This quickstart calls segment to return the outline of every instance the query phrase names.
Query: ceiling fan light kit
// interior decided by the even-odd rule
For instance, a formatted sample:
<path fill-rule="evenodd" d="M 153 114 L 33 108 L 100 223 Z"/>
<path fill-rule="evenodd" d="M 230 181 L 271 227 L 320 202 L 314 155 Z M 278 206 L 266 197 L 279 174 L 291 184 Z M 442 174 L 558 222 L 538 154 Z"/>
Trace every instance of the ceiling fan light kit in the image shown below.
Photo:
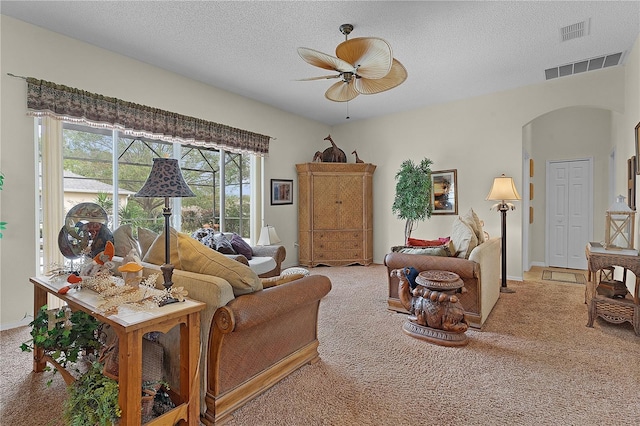
<path fill-rule="evenodd" d="M 339 27 L 346 40 L 336 46 L 336 57 L 311 49 L 302 47 L 298 48 L 298 53 L 307 63 L 320 68 L 334 71 L 338 73 L 324 76 L 308 78 L 300 81 L 340 78 L 340 80 L 331 86 L 324 94 L 327 99 L 337 102 L 346 102 L 355 98 L 360 94 L 368 95 L 383 92 L 399 85 L 407 79 L 407 72 L 405 68 L 398 60 L 393 58 L 391 46 L 385 40 L 375 37 L 361 37 L 348 40 L 347 37 L 353 29 L 353 24 L 344 24 Z"/>

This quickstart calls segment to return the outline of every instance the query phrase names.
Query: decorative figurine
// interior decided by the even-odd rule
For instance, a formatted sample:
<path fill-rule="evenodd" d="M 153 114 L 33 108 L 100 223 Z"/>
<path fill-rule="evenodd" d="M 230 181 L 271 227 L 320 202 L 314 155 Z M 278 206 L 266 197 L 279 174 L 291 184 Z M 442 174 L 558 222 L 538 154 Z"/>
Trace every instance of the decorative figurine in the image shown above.
<path fill-rule="evenodd" d="M 347 162 L 345 153 L 339 148 L 337 146 L 332 139 L 330 135 L 323 139 L 327 140 L 331 143 L 332 147 L 325 149 L 322 156 L 322 162 L 340 162 L 345 163 Z"/>

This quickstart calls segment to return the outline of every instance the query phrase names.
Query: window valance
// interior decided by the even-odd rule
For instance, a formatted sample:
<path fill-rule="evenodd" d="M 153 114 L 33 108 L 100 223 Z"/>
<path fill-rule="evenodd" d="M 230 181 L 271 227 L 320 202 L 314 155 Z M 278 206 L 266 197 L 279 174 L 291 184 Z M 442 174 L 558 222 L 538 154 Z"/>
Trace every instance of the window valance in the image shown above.
<path fill-rule="evenodd" d="M 105 127 L 118 129 L 129 135 L 192 145 L 219 148 L 238 153 L 248 152 L 261 156 L 268 155 L 270 137 L 220 124 L 125 101 L 33 78 L 27 78 L 27 100 L 28 114 L 34 116 L 47 116 L 66 121 L 79 122 L 95 127 Z"/>

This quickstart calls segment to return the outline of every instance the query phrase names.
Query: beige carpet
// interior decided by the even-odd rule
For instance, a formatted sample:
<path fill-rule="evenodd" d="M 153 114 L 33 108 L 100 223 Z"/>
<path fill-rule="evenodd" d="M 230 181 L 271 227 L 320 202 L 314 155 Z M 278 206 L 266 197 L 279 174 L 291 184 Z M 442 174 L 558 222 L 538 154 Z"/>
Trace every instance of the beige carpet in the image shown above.
<path fill-rule="evenodd" d="M 548 281 L 564 282 L 568 283 L 581 284 L 585 284 L 586 280 L 583 273 L 577 273 L 564 271 L 548 270 L 544 270 L 542 274 L 542 279 Z"/>
<path fill-rule="evenodd" d="M 386 311 L 386 267 L 375 265 L 368 267 L 313 268 L 312 272 L 328 275 L 332 279 L 333 289 L 322 302 L 319 323 L 321 362 L 304 367 L 237 411 L 231 425 L 239 426 L 270 425 L 423 425 L 640 425 L 640 337 L 635 336 L 631 324 L 612 325 L 598 319 L 592 328 L 586 328 L 587 309 L 584 303 L 584 287 L 557 282 L 533 281 L 508 283 L 516 294 L 502 294 L 483 331 L 467 331 L 470 341 L 466 347 L 450 348 L 433 345 L 405 335 L 400 331 L 406 316 Z M 21 353 L 18 346 L 28 333 L 25 328 L 1 333 L 0 385 L 2 409 L 0 419 L 1 425 L 60 425 L 60 402 L 65 394 L 62 381 L 57 374 L 50 389 L 45 386 L 50 374 L 31 374 L 29 354 Z"/>

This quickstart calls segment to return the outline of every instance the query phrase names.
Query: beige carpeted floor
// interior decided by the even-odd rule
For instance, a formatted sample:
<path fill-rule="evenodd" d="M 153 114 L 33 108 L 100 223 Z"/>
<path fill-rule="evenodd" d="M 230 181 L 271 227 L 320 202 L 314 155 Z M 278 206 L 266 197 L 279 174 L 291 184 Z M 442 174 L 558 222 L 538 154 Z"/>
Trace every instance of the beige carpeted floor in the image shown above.
<path fill-rule="evenodd" d="M 319 322 L 320 362 L 304 367 L 237 411 L 231 425 L 423 425 L 640 425 L 640 341 L 630 324 L 611 325 L 598 318 L 592 328 L 586 328 L 587 308 L 584 302 L 584 286 L 541 280 L 541 272 L 524 282 L 508 281 L 515 294 L 502 294 L 482 331 L 467 331 L 470 341 L 466 347 L 454 348 L 441 347 L 409 337 L 400 331 L 406 316 L 386 311 L 387 280 L 385 268 L 379 264 L 366 267 L 313 268 L 311 273 L 328 275 L 333 281 L 333 289 L 322 302 Z M 30 373 L 30 354 L 21 353 L 18 346 L 28 335 L 28 329 L 1 332 L 0 379 L 1 402 L 0 425 L 59 425 L 61 399 L 65 396 L 64 384 L 58 375 L 54 376 L 52 387 L 45 387 L 50 375 Z"/>

